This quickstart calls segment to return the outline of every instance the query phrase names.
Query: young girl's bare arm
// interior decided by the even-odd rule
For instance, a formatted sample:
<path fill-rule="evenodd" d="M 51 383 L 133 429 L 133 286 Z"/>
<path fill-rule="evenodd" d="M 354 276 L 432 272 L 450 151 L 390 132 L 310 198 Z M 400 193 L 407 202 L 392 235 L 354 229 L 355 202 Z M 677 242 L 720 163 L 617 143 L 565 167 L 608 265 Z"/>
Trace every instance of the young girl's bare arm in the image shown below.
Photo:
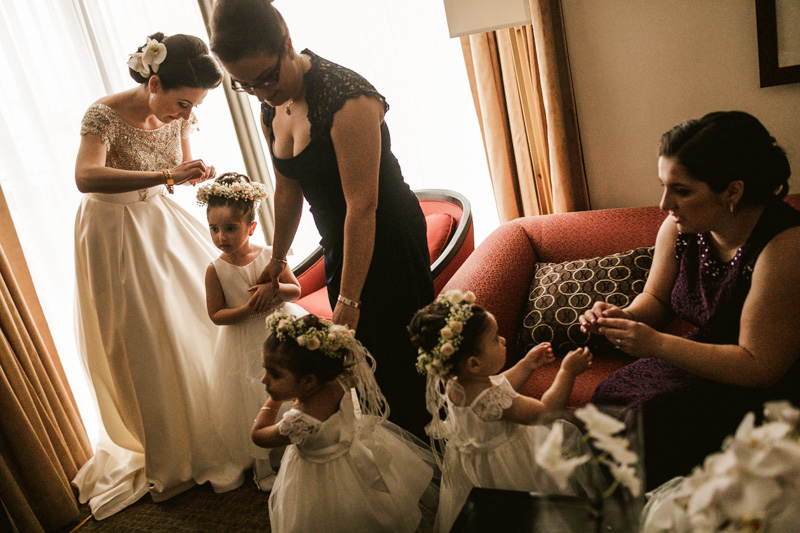
<path fill-rule="evenodd" d="M 251 440 L 258 446 L 266 448 L 273 448 L 290 444 L 290 439 L 280 433 L 276 420 L 281 403 L 268 398 L 265 404 L 260 410 L 254 421 L 253 427 L 251 431 Z"/>
<path fill-rule="evenodd" d="M 554 359 L 554 355 L 550 343 L 540 343 L 527 352 L 525 356 L 512 367 L 503 373 L 506 377 L 514 390 L 519 390 L 527 381 L 535 370 L 546 364 L 551 363 Z"/>
<path fill-rule="evenodd" d="M 511 406 L 504 411 L 503 418 L 516 423 L 528 425 L 535 423 L 541 414 L 545 412 L 561 409 L 565 407 L 571 393 L 576 377 L 588 369 L 591 363 L 592 356 L 588 348 L 579 348 L 568 353 L 564 359 L 554 381 L 542 397 L 541 401 L 530 397 L 522 396 L 515 398 Z"/>
<path fill-rule="evenodd" d="M 223 290 L 214 266 L 210 264 L 207 269 L 205 279 L 207 306 L 208 315 L 214 324 L 219 325 L 228 325 L 237 323 L 249 317 L 252 313 L 247 304 L 237 308 L 228 308 L 224 296 Z"/>
<path fill-rule="evenodd" d="M 274 298 L 277 295 L 281 302 L 293 302 L 300 298 L 301 292 L 301 288 L 299 282 L 293 273 L 291 269 L 285 266 L 279 277 L 278 290 L 274 293 L 272 292 L 275 286 L 270 282 L 258 284 L 248 289 L 252 295 L 248 303 L 251 312 L 259 312 L 267 310 L 271 305 L 275 305 Z"/>

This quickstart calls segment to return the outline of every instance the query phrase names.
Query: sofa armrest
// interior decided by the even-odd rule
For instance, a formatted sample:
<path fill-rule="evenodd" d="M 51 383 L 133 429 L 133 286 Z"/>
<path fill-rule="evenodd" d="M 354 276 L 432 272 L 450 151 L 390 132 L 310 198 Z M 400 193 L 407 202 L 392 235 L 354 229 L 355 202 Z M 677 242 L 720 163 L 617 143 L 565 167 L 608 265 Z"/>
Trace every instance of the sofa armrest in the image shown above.
<path fill-rule="evenodd" d="M 478 304 L 485 308 L 495 316 L 498 322 L 498 333 L 507 339 L 508 353 L 513 353 L 513 345 L 516 340 L 519 321 L 537 259 L 531 242 L 518 219 L 502 225 L 486 238 L 476 250 L 472 253 L 444 287 L 444 291 L 453 289 L 470 290 L 476 294 Z"/>

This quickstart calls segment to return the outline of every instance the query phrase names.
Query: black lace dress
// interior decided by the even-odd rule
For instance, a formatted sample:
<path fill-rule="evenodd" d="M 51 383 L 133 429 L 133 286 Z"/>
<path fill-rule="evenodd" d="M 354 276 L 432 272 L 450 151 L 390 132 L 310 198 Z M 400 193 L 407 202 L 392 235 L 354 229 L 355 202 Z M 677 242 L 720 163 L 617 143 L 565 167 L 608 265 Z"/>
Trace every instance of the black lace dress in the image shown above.
<path fill-rule="evenodd" d="M 782 379 L 773 386 L 762 388 L 735 386 L 703 379 L 660 359 L 642 358 L 610 375 L 595 390 L 592 401 L 598 404 L 614 404 L 642 410 L 644 423 L 645 467 L 648 488 L 652 489 L 675 476 L 686 475 L 708 455 L 719 450 L 725 437 L 735 432 L 744 415 L 750 410 L 761 416 L 764 401 L 780 399 L 800 400 L 800 362 L 796 362 Z M 725 262 L 713 258 L 705 234 L 680 234 L 674 249 L 681 267 L 672 291 L 671 304 L 675 313 L 696 328 L 685 337 L 700 342 L 718 344 L 738 344 L 742 308 L 751 286 L 753 268 L 763 248 L 779 233 L 788 228 L 800 225 L 800 213 L 787 204 L 778 201 L 768 206 L 746 242 L 731 261 Z"/>
<path fill-rule="evenodd" d="M 361 296 L 362 307 L 356 336 L 377 360 L 376 378 L 391 407 L 391 420 L 420 436 L 428 417 L 424 404 L 424 378 L 415 372 L 416 352 L 412 345 L 406 328 L 415 312 L 432 301 L 434 296 L 426 234 L 426 222 L 416 197 L 404 181 L 399 164 L 391 150 L 391 139 L 384 121 L 381 126 L 381 151 L 374 251 Z M 310 57 L 311 66 L 304 76 L 311 142 L 303 151 L 292 158 L 279 159 L 272 152 L 274 137 L 268 142 L 275 167 L 286 178 L 297 180 L 310 207 L 324 249 L 326 278 L 331 307 L 335 307 L 340 285 L 343 263 L 344 227 L 346 204 L 334 148 L 330 133 L 335 113 L 340 110 L 348 99 L 364 95 L 373 95 L 381 99 L 388 111 L 386 102 L 370 83 L 354 72 L 305 50 L 301 53 Z M 262 103 L 262 121 L 271 128 L 276 109 Z"/>

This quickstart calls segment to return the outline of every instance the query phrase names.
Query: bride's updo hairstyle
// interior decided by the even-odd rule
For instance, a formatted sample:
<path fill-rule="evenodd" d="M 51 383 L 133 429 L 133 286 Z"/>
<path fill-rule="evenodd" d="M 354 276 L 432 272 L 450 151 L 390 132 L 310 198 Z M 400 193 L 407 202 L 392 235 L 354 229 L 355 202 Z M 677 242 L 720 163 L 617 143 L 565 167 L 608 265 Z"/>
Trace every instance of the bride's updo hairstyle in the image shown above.
<path fill-rule="evenodd" d="M 149 76 L 144 76 L 139 72 L 129 67 L 129 74 L 138 84 L 146 83 L 152 75 L 158 75 L 164 90 L 170 90 L 182 87 L 205 89 L 211 89 L 217 87 L 223 79 L 223 72 L 215 59 L 211 55 L 207 46 L 200 38 L 191 35 L 177 34 L 166 37 L 160 31 L 148 36 L 148 41 L 152 39 L 166 46 L 167 53 L 157 72 L 150 71 Z M 142 52 L 145 45 L 138 47 L 137 52 Z"/>
<path fill-rule="evenodd" d="M 436 301 L 418 311 L 414 316 L 408 327 L 412 344 L 419 350 L 430 352 L 436 347 L 441 338 L 441 330 L 448 325 L 448 317 L 451 312 L 451 307 Z M 467 321 L 461 333 L 462 339 L 458 348 L 449 359 L 453 370 L 457 369 L 468 357 L 477 353 L 479 338 L 488 328 L 490 324 L 488 313 L 483 307 L 473 304 L 471 309 L 472 315 Z"/>
<path fill-rule="evenodd" d="M 261 53 L 281 55 L 289 34 L 287 26 L 282 16 L 273 6 L 270 0 L 216 0 L 211 20 L 211 50 L 224 63 L 234 62 L 253 54 Z"/>
<path fill-rule="evenodd" d="M 732 181 L 741 180 L 744 184 L 742 202 L 751 205 L 763 205 L 774 199 L 782 199 L 789 191 L 788 181 L 791 174 L 789 162 L 784 151 L 776 142 L 759 120 L 747 113 L 739 111 L 711 112 L 699 119 L 690 120 L 674 127 L 662 135 L 659 145 L 659 155 L 671 159 L 684 167 L 692 177 L 706 183 L 716 193 L 722 192 Z"/>

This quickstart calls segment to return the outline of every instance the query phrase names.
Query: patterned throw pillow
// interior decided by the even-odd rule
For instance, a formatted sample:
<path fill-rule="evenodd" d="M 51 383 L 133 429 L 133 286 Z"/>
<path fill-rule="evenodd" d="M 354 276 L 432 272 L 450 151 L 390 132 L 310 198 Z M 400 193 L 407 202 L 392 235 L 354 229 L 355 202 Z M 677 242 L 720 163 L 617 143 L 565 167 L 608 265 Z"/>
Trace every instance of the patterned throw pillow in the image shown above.
<path fill-rule="evenodd" d="M 517 356 L 521 357 L 533 346 L 542 342 L 550 342 L 557 356 L 561 356 L 578 346 L 588 346 L 593 349 L 613 349 L 611 343 L 601 336 L 581 333 L 578 317 L 597 301 L 604 301 L 622 307 L 627 306 L 644 288 L 644 284 L 652 264 L 653 247 L 645 247 L 608 256 L 557 263 L 537 263 L 524 312 L 522 326 L 517 344 Z"/>

